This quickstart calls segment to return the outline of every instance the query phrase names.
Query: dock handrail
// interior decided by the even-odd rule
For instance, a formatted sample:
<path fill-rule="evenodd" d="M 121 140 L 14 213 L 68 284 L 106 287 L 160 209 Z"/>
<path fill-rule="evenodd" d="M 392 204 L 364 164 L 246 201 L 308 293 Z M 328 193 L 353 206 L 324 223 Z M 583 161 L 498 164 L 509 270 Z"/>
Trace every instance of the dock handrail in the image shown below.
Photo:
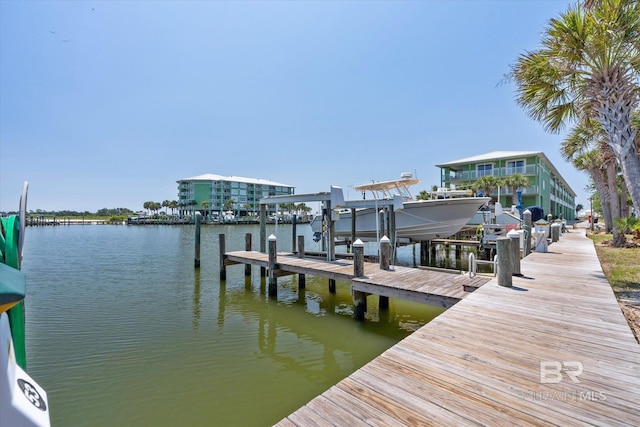
<path fill-rule="evenodd" d="M 476 276 L 477 272 L 477 264 L 493 264 L 493 273 L 496 277 L 498 268 L 497 255 L 495 255 L 492 261 L 486 260 L 476 260 L 475 254 L 473 252 L 469 254 L 469 263 L 468 261 L 469 269 L 469 277 L 472 278 Z"/>

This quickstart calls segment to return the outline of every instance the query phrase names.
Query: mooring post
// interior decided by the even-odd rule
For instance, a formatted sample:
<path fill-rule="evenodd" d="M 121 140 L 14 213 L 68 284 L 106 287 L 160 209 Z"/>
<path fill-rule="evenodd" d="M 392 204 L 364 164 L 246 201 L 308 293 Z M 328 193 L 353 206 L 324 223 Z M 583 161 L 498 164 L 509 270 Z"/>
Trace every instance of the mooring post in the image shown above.
<path fill-rule="evenodd" d="M 220 280 L 222 281 L 226 280 L 226 266 L 224 260 L 225 262 L 225 235 L 223 234 L 219 234 L 219 247 L 220 269 Z"/>
<path fill-rule="evenodd" d="M 385 234 L 380 240 L 380 260 L 379 258 L 380 269 L 385 270 L 389 270 L 390 263 L 391 247 L 391 243 L 389 238 Z"/>
<path fill-rule="evenodd" d="M 261 254 L 266 252 L 266 226 L 267 210 L 266 205 L 262 204 L 260 206 L 260 250 Z M 266 271 L 265 267 L 260 266 L 260 277 L 266 277 Z"/>
<path fill-rule="evenodd" d="M 355 208 L 351 208 L 351 236 L 347 252 L 350 253 L 351 245 L 355 242 L 356 238 L 356 210 Z"/>
<path fill-rule="evenodd" d="M 550 225 L 551 235 L 551 242 L 555 242 L 559 241 L 561 225 L 560 223 L 554 222 L 554 223 Z"/>
<path fill-rule="evenodd" d="M 300 258 L 304 258 L 305 256 L 305 252 L 304 235 L 299 235 L 298 238 L 298 257 Z M 298 283 L 298 288 L 303 290 L 306 286 L 306 278 L 305 274 L 300 273 L 298 277 L 299 278 Z"/>
<path fill-rule="evenodd" d="M 390 239 L 386 236 L 383 236 L 380 241 L 380 258 L 379 262 L 381 270 L 389 270 L 390 266 L 391 250 L 392 247 Z M 389 297 L 380 295 L 379 298 L 379 309 L 383 310 L 389 308 Z"/>
<path fill-rule="evenodd" d="M 364 244 L 359 238 L 353 243 L 354 255 L 354 277 L 362 277 L 364 274 Z M 354 300 L 354 318 L 357 320 L 364 320 L 364 315 L 366 311 L 366 293 L 359 291 L 352 291 L 352 295 Z"/>
<path fill-rule="evenodd" d="M 251 251 L 252 249 L 252 234 L 250 233 L 246 233 L 245 236 L 245 251 Z M 250 276 L 251 274 L 252 268 L 251 264 L 247 263 L 246 265 L 245 263 L 245 276 Z"/>
<path fill-rule="evenodd" d="M 524 257 L 528 256 L 531 252 L 531 246 L 532 224 L 532 215 L 531 211 L 527 209 L 523 213 L 523 229 L 525 232 L 524 253 Z"/>
<path fill-rule="evenodd" d="M 195 217 L 195 249 L 194 268 L 200 268 L 200 251 L 201 229 L 201 216 L 200 212 L 196 212 Z"/>
<path fill-rule="evenodd" d="M 297 216 L 295 213 L 292 218 L 292 252 L 296 253 L 296 242 L 297 234 L 296 230 L 297 226 Z"/>
<path fill-rule="evenodd" d="M 421 266 L 425 266 L 429 265 L 429 242 L 427 241 L 420 241 L 420 256 L 419 265 Z"/>
<path fill-rule="evenodd" d="M 353 243 L 354 253 L 354 277 L 362 277 L 364 274 L 364 244 L 359 238 Z"/>
<path fill-rule="evenodd" d="M 511 255 L 512 257 L 511 244 L 512 240 L 508 237 L 498 237 L 496 240 L 497 257 L 498 265 L 498 286 L 512 287 L 512 264 Z"/>
<path fill-rule="evenodd" d="M 268 292 L 269 296 L 277 296 L 277 279 L 275 275 L 275 269 L 277 260 L 276 249 L 276 236 L 272 234 L 268 238 L 268 255 L 269 259 L 268 278 Z"/>
<path fill-rule="evenodd" d="M 298 237 L 297 235 L 298 249 L 298 257 L 301 258 L 305 258 L 305 246 L 304 235 L 299 235 Z"/>
<path fill-rule="evenodd" d="M 511 248 L 512 274 L 514 276 L 522 276 L 521 272 L 520 255 L 520 234 L 516 230 L 512 230 L 506 234 L 511 240 L 510 248 Z"/>

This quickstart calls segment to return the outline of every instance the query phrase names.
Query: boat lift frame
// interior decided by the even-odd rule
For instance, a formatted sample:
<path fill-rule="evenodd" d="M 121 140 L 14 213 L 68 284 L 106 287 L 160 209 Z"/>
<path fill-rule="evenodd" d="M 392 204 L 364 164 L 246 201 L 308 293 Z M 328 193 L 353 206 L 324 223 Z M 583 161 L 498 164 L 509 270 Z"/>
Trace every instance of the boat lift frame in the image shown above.
<path fill-rule="evenodd" d="M 384 208 L 389 210 L 389 232 L 392 236 L 387 236 L 390 240 L 395 253 L 396 240 L 395 235 L 395 212 L 403 208 L 403 201 L 401 196 L 395 196 L 391 199 L 353 200 L 344 201 L 342 187 L 332 186 L 330 191 L 317 193 L 271 196 L 260 198 L 260 252 L 266 253 L 266 206 L 275 204 L 277 212 L 279 203 L 314 202 L 322 202 L 328 216 L 327 221 L 327 261 L 335 261 L 335 242 L 334 235 L 335 209 L 351 209 L 352 216 L 351 241 L 356 242 L 356 209 L 371 208 L 379 209 Z M 277 216 L 276 218 L 276 231 L 277 229 Z"/>

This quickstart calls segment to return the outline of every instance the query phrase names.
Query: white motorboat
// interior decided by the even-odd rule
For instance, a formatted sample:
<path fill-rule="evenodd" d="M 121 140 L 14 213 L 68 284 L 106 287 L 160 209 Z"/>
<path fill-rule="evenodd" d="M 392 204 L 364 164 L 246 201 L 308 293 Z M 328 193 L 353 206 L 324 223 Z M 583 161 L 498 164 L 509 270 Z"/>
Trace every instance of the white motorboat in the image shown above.
<path fill-rule="evenodd" d="M 371 207 L 356 209 L 356 237 L 365 240 L 374 240 L 381 237 L 381 219 L 378 213 L 383 205 L 391 206 L 391 201 L 400 199 L 402 203 L 396 203 L 394 208 L 396 233 L 395 237 L 397 241 L 423 241 L 449 237 L 460 231 L 476 213 L 480 207 L 491 200 L 487 197 L 471 197 L 465 192 L 459 193 L 433 192 L 434 198 L 427 200 L 416 200 L 411 194 L 409 187 L 421 183 L 419 179 L 413 178 L 411 174 L 406 173 L 401 175 L 401 179 L 354 186 L 355 191 L 370 192 L 375 198 L 367 202 Z M 334 237 L 350 237 L 352 233 L 352 209 L 342 209 L 334 218 Z M 319 239 L 323 231 L 323 218 L 317 217 L 311 223 L 315 236 Z M 348 207 L 351 202 L 355 207 L 363 201 L 347 201 L 344 206 Z M 461 197 L 450 197 L 454 194 Z M 442 196 L 449 193 L 449 197 Z"/>

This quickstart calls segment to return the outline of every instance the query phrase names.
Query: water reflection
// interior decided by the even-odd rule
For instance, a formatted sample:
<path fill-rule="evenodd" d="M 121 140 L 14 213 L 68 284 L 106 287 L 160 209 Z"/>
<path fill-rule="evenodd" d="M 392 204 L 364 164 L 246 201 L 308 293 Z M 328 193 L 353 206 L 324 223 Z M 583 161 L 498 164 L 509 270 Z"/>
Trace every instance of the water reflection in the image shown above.
<path fill-rule="evenodd" d="M 275 423 L 364 364 L 441 312 L 424 305 L 392 300 L 388 310 L 379 310 L 376 296 L 369 297 L 366 322 L 354 322 L 350 284 L 337 282 L 335 293 L 331 293 L 326 279 L 307 276 L 305 289 L 299 289 L 299 275 L 278 278 L 278 298 L 268 298 L 266 277 L 261 277 L 259 266 L 245 277 L 243 265 L 229 267 L 226 281 L 219 281 L 218 239 L 220 231 L 227 233 L 227 250 L 243 250 L 245 232 L 258 236 L 258 227 L 202 227 L 201 269 L 193 269 L 194 228 L 185 226 L 108 227 L 110 226 L 33 228 L 28 231 L 24 267 L 28 280 L 27 344 L 30 372 L 47 390 L 52 408 L 52 425 L 92 426 L 187 425 L 192 426 L 225 425 L 261 426 Z M 279 226 L 283 250 L 290 244 L 291 231 Z M 50 263 L 52 252 L 61 262 Z M 299 224 L 298 233 L 306 232 Z"/>
<path fill-rule="evenodd" d="M 194 275 L 193 298 L 193 318 L 192 323 L 194 331 L 198 330 L 201 313 L 201 309 L 200 302 L 201 294 L 200 290 L 201 282 L 201 272 L 199 268 L 194 270 Z"/>

